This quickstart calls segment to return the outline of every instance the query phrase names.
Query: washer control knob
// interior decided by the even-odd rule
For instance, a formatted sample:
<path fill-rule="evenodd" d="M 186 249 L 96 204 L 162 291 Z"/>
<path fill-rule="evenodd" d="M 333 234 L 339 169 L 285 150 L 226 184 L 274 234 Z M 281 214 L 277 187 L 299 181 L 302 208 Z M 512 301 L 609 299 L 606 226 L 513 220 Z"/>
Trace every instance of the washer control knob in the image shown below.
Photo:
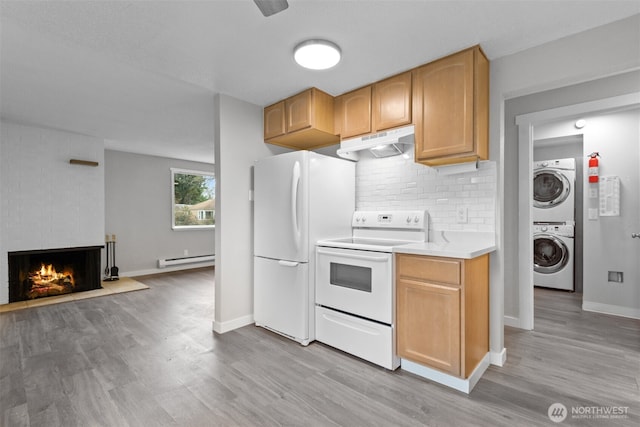
<path fill-rule="evenodd" d="M 366 217 L 363 216 L 362 219 L 362 223 L 365 223 L 366 221 Z"/>
<path fill-rule="evenodd" d="M 417 223 L 420 221 L 420 218 L 417 214 L 414 219 L 414 222 Z"/>
<path fill-rule="evenodd" d="M 407 223 L 410 223 L 411 222 L 411 218 L 409 215 L 406 220 Z"/>
<path fill-rule="evenodd" d="M 541 229 L 541 231 L 545 232 L 548 231 L 548 227 L 546 226 L 542 226 Z"/>

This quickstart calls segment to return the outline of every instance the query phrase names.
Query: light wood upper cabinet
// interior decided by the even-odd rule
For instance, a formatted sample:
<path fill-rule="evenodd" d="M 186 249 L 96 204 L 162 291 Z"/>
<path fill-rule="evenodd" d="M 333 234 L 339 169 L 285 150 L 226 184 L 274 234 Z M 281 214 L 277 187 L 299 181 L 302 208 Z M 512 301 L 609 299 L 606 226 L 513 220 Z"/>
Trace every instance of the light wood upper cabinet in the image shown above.
<path fill-rule="evenodd" d="M 460 259 L 401 254 L 396 254 L 396 302 L 397 352 L 400 357 L 425 365 L 462 378 L 467 378 L 489 350 L 489 320 L 488 316 L 489 302 L 489 256 L 485 255 L 472 259 Z"/>
<path fill-rule="evenodd" d="M 335 98 L 314 87 L 264 109 L 264 137 L 267 142 L 295 149 L 312 149 L 337 144 L 340 140 L 378 132 L 411 124 L 415 125 L 415 161 L 432 166 L 488 159 L 489 63 L 479 45 L 403 73 L 341 95 Z"/>
<path fill-rule="evenodd" d="M 411 89 L 412 79 L 411 72 L 407 72 L 344 94 L 336 98 L 336 128 L 342 139 L 373 133 L 411 123 Z"/>
<path fill-rule="evenodd" d="M 489 90 L 489 63 L 479 46 L 471 48 L 422 66 L 413 71 L 413 120 L 415 127 L 415 157 L 418 162 L 429 165 L 441 165 L 483 159 L 488 159 L 488 112 Z"/>
<path fill-rule="evenodd" d="M 285 100 L 285 108 L 286 132 L 293 132 L 310 127 L 312 124 L 313 104 L 312 106 L 313 90 L 308 90 L 291 97 Z"/>
<path fill-rule="evenodd" d="M 411 107 L 411 98 L 412 76 L 410 71 L 402 74 L 392 77 L 374 84 L 372 96 L 373 131 L 376 132 L 404 125 L 410 124 L 412 120 Z"/>
<path fill-rule="evenodd" d="M 372 132 L 371 119 L 371 102 L 372 86 L 368 86 L 346 93 L 336 98 L 337 109 L 338 113 L 335 120 L 339 122 L 340 134 L 341 139 L 367 134 Z"/>
<path fill-rule="evenodd" d="M 285 122 L 285 111 L 284 113 L 285 104 L 283 100 L 264 109 L 264 138 L 265 140 L 283 135 L 286 133 Z"/>
<path fill-rule="evenodd" d="M 264 138 L 266 142 L 294 149 L 311 149 L 335 144 L 339 142 L 339 138 L 334 131 L 334 98 L 330 95 L 315 88 L 311 88 L 298 94 L 265 108 L 264 113 Z"/>

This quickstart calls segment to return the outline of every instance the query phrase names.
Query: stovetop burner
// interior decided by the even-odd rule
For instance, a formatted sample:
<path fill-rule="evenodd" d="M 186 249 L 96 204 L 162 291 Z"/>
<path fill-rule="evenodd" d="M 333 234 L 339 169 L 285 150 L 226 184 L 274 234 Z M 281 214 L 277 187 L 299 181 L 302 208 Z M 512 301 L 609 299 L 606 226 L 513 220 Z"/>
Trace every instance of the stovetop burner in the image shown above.
<path fill-rule="evenodd" d="M 427 240 L 427 217 L 425 211 L 355 211 L 352 219 L 353 235 L 345 238 L 322 240 L 317 242 L 318 246 L 358 250 L 369 250 L 383 252 L 392 252 L 394 247 Z"/>

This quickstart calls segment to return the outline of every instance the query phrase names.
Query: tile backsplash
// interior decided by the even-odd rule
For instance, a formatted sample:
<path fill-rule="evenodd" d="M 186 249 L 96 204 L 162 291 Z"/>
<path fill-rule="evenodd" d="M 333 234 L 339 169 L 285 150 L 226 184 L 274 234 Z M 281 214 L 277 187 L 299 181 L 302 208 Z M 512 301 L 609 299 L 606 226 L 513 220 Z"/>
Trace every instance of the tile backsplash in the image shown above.
<path fill-rule="evenodd" d="M 406 155 L 378 159 L 370 158 L 361 159 L 356 165 L 356 209 L 361 210 L 414 210 L 427 210 L 429 215 L 429 230 L 454 230 L 495 232 L 495 220 L 497 185 L 495 161 L 480 162 L 478 170 L 448 175 L 439 174 L 437 169 L 415 163 L 412 149 Z M 466 223 L 460 223 L 456 215 L 459 207 L 467 213 Z"/>

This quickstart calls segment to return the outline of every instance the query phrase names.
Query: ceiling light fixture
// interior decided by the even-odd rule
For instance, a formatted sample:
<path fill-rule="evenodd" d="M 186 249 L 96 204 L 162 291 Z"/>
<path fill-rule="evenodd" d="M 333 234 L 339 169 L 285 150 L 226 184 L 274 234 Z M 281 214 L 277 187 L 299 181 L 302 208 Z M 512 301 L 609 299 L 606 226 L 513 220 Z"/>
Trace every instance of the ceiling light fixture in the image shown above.
<path fill-rule="evenodd" d="M 586 123 L 586 120 L 582 119 L 580 119 L 575 122 L 575 126 L 577 129 L 581 129 L 585 127 Z"/>
<path fill-rule="evenodd" d="M 341 53 L 340 49 L 336 44 L 326 40 L 312 39 L 303 42 L 297 45 L 294 50 L 294 59 L 302 67 L 315 70 L 322 70 L 334 67 L 341 60 Z"/>

